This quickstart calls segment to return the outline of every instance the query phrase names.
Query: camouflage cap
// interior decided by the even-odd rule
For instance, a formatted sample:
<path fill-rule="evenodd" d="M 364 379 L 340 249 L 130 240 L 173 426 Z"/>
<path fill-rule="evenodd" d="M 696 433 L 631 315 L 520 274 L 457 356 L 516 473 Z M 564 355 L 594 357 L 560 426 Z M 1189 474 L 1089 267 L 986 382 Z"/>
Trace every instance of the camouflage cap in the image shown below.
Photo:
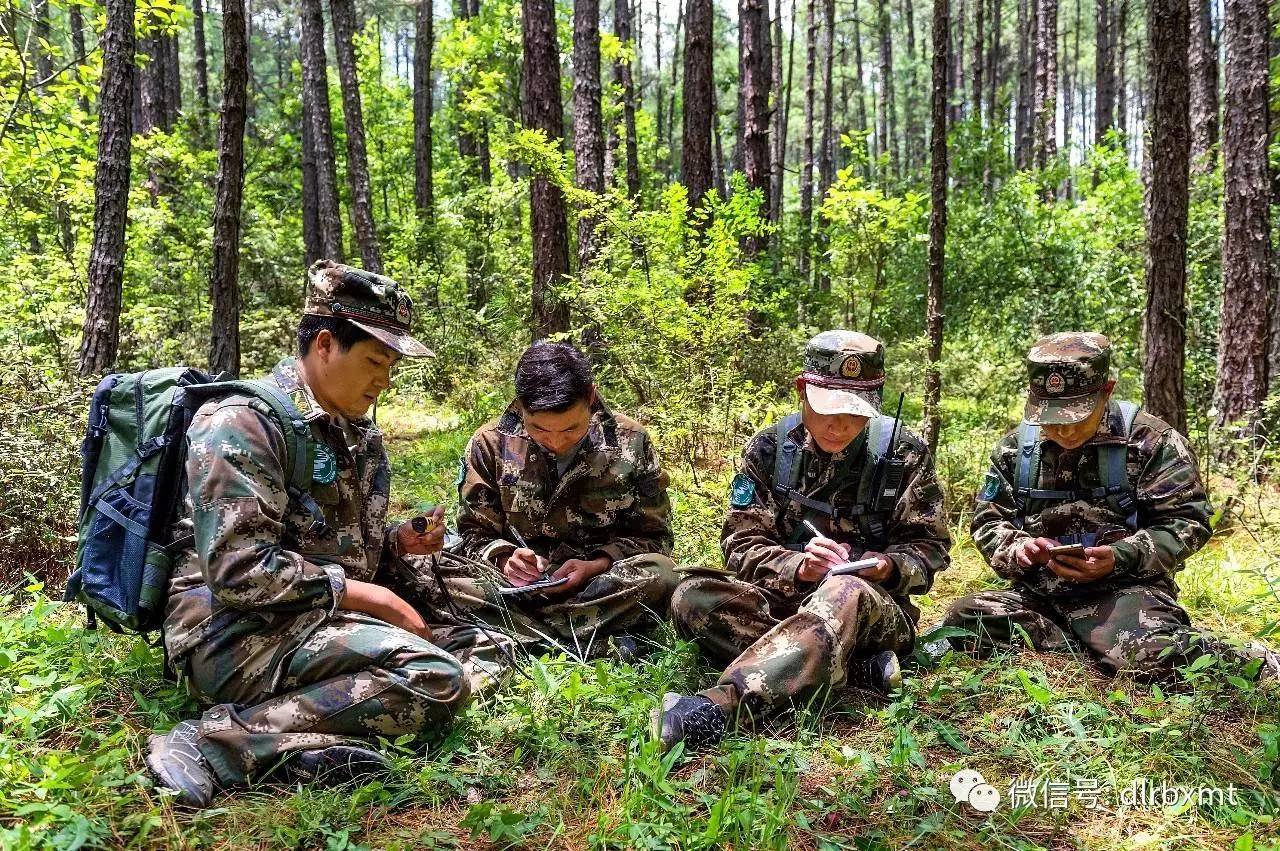
<path fill-rule="evenodd" d="M 832 330 L 820 333 L 807 342 L 804 355 L 804 371 L 801 376 L 805 383 L 806 398 L 815 412 L 822 414 L 850 414 L 874 418 L 880 413 L 882 388 L 885 381 L 883 344 L 871 337 L 861 333 L 843 330 Z"/>
<path fill-rule="evenodd" d="M 426 357 L 435 355 L 427 347 L 410 335 L 413 309 L 412 299 L 392 279 L 329 260 L 319 260 L 308 270 L 308 285 L 304 314 L 316 316 L 333 316 L 347 320 L 406 357 Z"/>
<path fill-rule="evenodd" d="M 1084 421 L 1092 414 L 1102 397 L 1109 377 L 1111 344 L 1107 337 L 1099 333 L 1079 332 L 1065 332 L 1042 337 L 1032 346 L 1027 359 L 1029 375 L 1028 397 L 1023 418 L 1033 424 L 1068 425 Z"/>

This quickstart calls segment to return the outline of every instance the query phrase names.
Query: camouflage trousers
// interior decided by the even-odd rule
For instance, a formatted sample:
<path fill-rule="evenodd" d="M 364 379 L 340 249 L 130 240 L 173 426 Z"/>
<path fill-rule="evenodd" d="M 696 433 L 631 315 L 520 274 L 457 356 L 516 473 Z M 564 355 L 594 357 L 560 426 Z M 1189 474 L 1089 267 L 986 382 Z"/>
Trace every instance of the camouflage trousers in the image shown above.
<path fill-rule="evenodd" d="M 678 634 L 694 641 L 716 666 L 727 665 L 716 686 L 702 692 L 732 716 L 739 710 L 749 715 L 808 702 L 825 690 L 845 683 L 848 663 L 853 657 L 865 657 L 884 650 L 904 651 L 914 645 L 914 622 L 885 589 L 856 576 L 830 577 L 806 598 L 782 596 L 737 579 L 695 575 L 681 582 L 672 598 L 672 613 Z"/>
<path fill-rule="evenodd" d="M 472 638 L 464 634 L 434 635 L 444 647 L 364 614 L 341 611 L 330 617 L 323 612 L 308 612 L 226 641 L 217 635 L 201 644 L 179 663 L 190 692 L 201 702 L 212 704 L 199 721 L 198 746 L 225 787 L 251 782 L 295 752 L 345 743 L 369 744 L 369 739 L 419 733 L 447 725 L 470 697 L 471 687 L 465 665 L 448 648 L 466 649 Z"/>
<path fill-rule="evenodd" d="M 981 651 L 1028 641 L 1033 649 L 1048 652 L 1085 652 L 1109 674 L 1126 673 L 1146 680 L 1168 680 L 1176 670 L 1207 654 L 1243 663 L 1264 657 L 1268 651 L 1258 645 L 1235 648 L 1213 635 L 1196 630 L 1170 588 L 1148 585 L 1137 585 L 1070 600 L 1052 600 L 1018 588 L 977 593 L 952 602 L 944 624 L 970 630 L 977 639 L 952 639 L 963 648 Z"/>
<path fill-rule="evenodd" d="M 595 577 L 573 595 L 564 598 L 553 593 L 503 596 L 497 590 L 510 585 L 501 572 L 492 566 L 451 553 L 441 553 L 434 569 L 427 564 L 418 568 L 422 574 L 439 571 L 434 582 L 418 587 L 415 602 L 431 622 L 450 623 L 465 626 L 476 621 L 494 633 L 486 636 L 491 645 L 517 643 L 527 646 L 552 647 L 585 656 L 608 647 L 607 636 L 628 630 L 647 631 L 665 620 L 669 599 L 677 581 L 674 562 L 667 556 L 655 553 L 639 555 L 615 562 L 609 570 Z"/>

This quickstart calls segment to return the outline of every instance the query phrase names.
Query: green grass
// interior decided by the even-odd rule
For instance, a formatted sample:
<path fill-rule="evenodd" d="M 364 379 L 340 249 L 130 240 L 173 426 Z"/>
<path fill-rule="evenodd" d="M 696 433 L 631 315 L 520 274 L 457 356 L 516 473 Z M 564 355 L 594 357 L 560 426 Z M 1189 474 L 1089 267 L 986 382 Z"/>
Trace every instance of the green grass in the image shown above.
<path fill-rule="evenodd" d="M 977 660 L 952 654 L 938 671 L 912 676 L 892 701 L 849 691 L 772 723 L 755 736 L 733 736 L 711 756 L 659 755 L 646 736 L 649 709 L 664 690 L 694 690 L 715 679 L 688 647 L 667 634 L 653 657 L 635 666 L 547 659 L 469 708 L 455 728 L 433 739 L 395 742 L 396 770 L 384 781 L 353 790 L 265 787 L 219 797 L 214 808 L 198 814 L 177 808 L 152 789 L 140 758 L 146 735 L 196 711 L 180 689 L 160 676 L 160 654 L 140 642 L 81 629 L 81 615 L 33 585 L 0 597 L 0 847 L 275 848 L 1011 848 L 1276 848 L 1280 842 L 1280 721 L 1275 692 L 1228 684 L 1214 666 L 1166 689 L 1102 677 L 1077 659 L 1022 653 Z M 1267 630 L 1280 616 L 1271 553 L 1280 541 L 1260 503 L 1244 525 L 1214 540 L 1180 577 L 1184 600 L 1197 622 L 1241 638 Z M 424 412 L 392 409 L 381 415 L 395 463 L 393 511 L 405 513 L 421 500 L 448 503 L 468 428 Z M 959 768 L 975 768 L 1006 795 L 1011 780 L 1098 781 L 1100 810 L 1076 797 L 1065 809 L 1003 806 L 988 817 L 952 800 L 947 781 Z M 730 465 L 711 470 L 671 469 L 680 559 L 713 561 Z M 1236 789 L 1236 801 L 1170 808 L 1119 806 L 1118 792 L 1144 776 L 1157 784 Z M 928 623 L 953 596 L 990 584 L 990 575 L 966 536 L 958 533 L 953 562 L 923 606 Z"/>

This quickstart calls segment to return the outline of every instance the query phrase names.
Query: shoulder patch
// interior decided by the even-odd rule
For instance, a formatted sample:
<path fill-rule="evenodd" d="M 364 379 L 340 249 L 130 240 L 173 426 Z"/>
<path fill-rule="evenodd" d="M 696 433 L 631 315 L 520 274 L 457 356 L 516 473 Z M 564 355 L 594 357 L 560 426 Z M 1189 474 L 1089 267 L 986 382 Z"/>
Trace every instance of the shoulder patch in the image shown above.
<path fill-rule="evenodd" d="M 999 476 L 991 472 L 987 472 L 985 479 L 984 486 L 979 494 L 978 499 L 982 501 L 989 502 L 996 497 L 999 491 L 1001 482 Z"/>
<path fill-rule="evenodd" d="M 336 457 L 332 450 L 323 443 L 316 443 L 312 479 L 314 483 L 326 485 L 333 483 L 337 476 L 338 465 Z"/>
<path fill-rule="evenodd" d="M 755 485 L 751 478 L 744 473 L 737 473 L 731 483 L 730 505 L 735 508 L 745 508 L 751 504 L 755 495 Z"/>
<path fill-rule="evenodd" d="M 464 455 L 460 457 L 459 468 L 455 482 L 455 487 L 460 488 L 467 474 L 467 467 L 466 456 Z"/>

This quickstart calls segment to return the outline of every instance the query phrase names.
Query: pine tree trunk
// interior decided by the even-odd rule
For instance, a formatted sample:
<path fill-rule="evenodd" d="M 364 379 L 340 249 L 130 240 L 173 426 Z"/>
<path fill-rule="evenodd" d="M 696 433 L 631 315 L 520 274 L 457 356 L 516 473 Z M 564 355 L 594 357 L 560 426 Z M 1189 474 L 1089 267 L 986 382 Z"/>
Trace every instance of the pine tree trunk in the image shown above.
<path fill-rule="evenodd" d="M 135 66 L 134 0 L 105 0 L 106 25 L 99 42 L 103 64 L 99 94 L 99 136 L 94 188 L 94 230 L 88 269 L 88 290 L 79 360 L 79 374 L 86 377 L 104 374 L 115 364 L 118 350 L 126 229 L 130 180 Z"/>
<path fill-rule="evenodd" d="M 818 27 L 817 0 L 808 0 L 806 16 L 806 73 L 802 154 L 803 158 L 800 185 L 800 239 L 801 243 L 800 268 L 802 275 L 808 280 L 811 262 L 813 218 L 815 154 L 814 109 L 816 96 L 817 32 Z"/>
<path fill-rule="evenodd" d="M 664 137 L 665 132 L 664 121 L 664 105 L 665 101 L 664 80 L 662 69 L 662 37 L 661 0 L 654 0 L 654 40 L 655 44 L 654 51 L 656 65 L 654 79 L 656 86 L 654 110 L 656 125 L 654 137 L 654 164 L 656 170 L 657 164 L 656 149 Z M 643 62 L 641 62 L 641 72 L 643 75 Z"/>
<path fill-rule="evenodd" d="M 300 55 L 302 71 L 302 100 L 304 121 L 308 123 L 316 161 L 316 198 L 318 233 L 323 258 L 341 262 L 344 257 L 342 228 L 336 167 L 336 159 L 330 108 L 321 0 L 301 0 L 300 8 L 301 22 Z"/>
<path fill-rule="evenodd" d="M 771 222 L 780 223 L 783 188 L 785 149 L 785 119 L 782 47 L 782 0 L 774 0 L 773 41 L 771 86 L 772 96 L 772 122 L 770 160 L 771 169 L 769 199 L 769 218 Z"/>
<path fill-rule="evenodd" d="M 52 42 L 51 23 L 49 17 L 49 7 L 48 0 L 33 0 L 31 13 L 34 20 L 34 27 L 37 38 L 32 40 L 32 47 L 36 72 L 36 86 L 45 85 L 53 75 L 52 58 L 47 50 L 42 46 L 41 41 L 47 44 Z M 16 32 L 10 34 L 17 44 L 17 36 Z"/>
<path fill-rule="evenodd" d="M 203 0 L 192 0 L 196 73 L 196 92 L 201 112 L 200 121 L 204 122 L 210 109 L 207 48 L 204 20 Z"/>
<path fill-rule="evenodd" d="M 928 284 L 926 302 L 926 316 L 928 340 L 924 406 L 924 437 L 932 452 L 936 451 L 941 427 L 940 402 L 941 386 L 940 363 L 942 358 L 945 243 L 947 220 L 947 185 L 948 175 L 947 130 L 948 32 L 948 0 L 933 0 L 931 115 L 931 202 L 928 256 Z"/>
<path fill-rule="evenodd" d="M 1106 135 L 1115 125 L 1115 32 L 1110 0 L 1096 0 L 1095 47 L 1095 76 L 1096 82 L 1094 143 L 1100 145 L 1105 142 Z"/>
<path fill-rule="evenodd" d="M 972 58 L 970 64 L 970 75 L 972 79 L 972 96 L 971 115 L 980 127 L 982 122 L 982 109 L 984 98 L 984 74 L 986 61 L 984 52 L 985 0 L 974 0 L 974 25 L 972 49 Z"/>
<path fill-rule="evenodd" d="M 87 60 L 86 48 L 84 38 L 84 26 L 82 10 L 79 5 L 71 4 L 68 9 L 70 30 L 74 55 L 77 62 L 77 66 L 84 65 Z M 77 97 L 80 107 L 86 114 L 90 108 L 89 102 L 86 96 L 82 94 Z M 77 81 L 82 78 L 82 74 L 78 66 L 75 72 Z"/>
<path fill-rule="evenodd" d="M 1020 170 L 1029 167 L 1031 162 L 1033 109 L 1035 65 L 1034 38 L 1035 20 L 1034 13 L 1036 0 L 1018 0 L 1018 75 L 1015 114 L 1015 167 Z"/>
<path fill-rule="evenodd" d="M 877 0 L 881 94 L 880 102 L 881 106 L 879 131 L 883 142 L 883 149 L 888 155 L 888 174 L 895 178 L 899 173 L 899 165 L 895 141 L 891 134 L 896 125 L 892 53 L 892 38 L 890 10 L 887 0 Z"/>
<path fill-rule="evenodd" d="M 162 39 L 156 35 L 150 35 L 139 41 L 139 50 L 147 55 L 149 61 L 140 69 L 141 123 L 137 130 L 140 135 L 145 135 L 157 129 L 168 131 L 167 120 L 168 112 L 164 103 L 164 75 L 163 71 L 164 53 L 161 48 Z"/>
<path fill-rule="evenodd" d="M 635 198 L 640 192 L 636 123 L 636 97 L 632 66 L 629 59 L 615 64 L 615 78 L 622 90 L 625 144 L 626 185 L 628 197 Z M 615 34 L 622 45 L 631 42 L 633 22 L 630 0 L 615 0 L 614 13 Z"/>
<path fill-rule="evenodd" d="M 672 159 L 676 154 L 676 148 L 674 144 L 675 109 L 677 93 L 679 89 L 678 71 L 683 63 L 682 41 L 681 36 L 685 15 L 684 0 L 677 0 L 677 15 L 674 39 L 674 47 L 675 53 L 671 66 L 671 79 L 670 90 L 667 107 L 667 127 L 666 143 Z M 668 177 L 674 173 L 674 163 L 668 161 Z"/>
<path fill-rule="evenodd" d="M 1212 8 L 1214 0 L 1190 0 L 1190 28 L 1191 48 L 1189 57 L 1191 88 L 1191 153 L 1193 170 L 1204 172 L 1212 171 L 1215 165 L 1218 139 L 1218 68 L 1217 47 L 1213 35 Z"/>
<path fill-rule="evenodd" d="M 569 273 L 568 225 L 563 193 L 545 174 L 535 173 L 530 180 L 530 211 L 533 277 L 531 300 L 533 338 L 538 339 L 569 330 L 569 307 L 556 296 L 553 290 Z M 543 132 L 549 143 L 559 146 L 563 137 L 563 110 L 560 98 L 561 86 L 554 0 L 522 0 L 523 60 L 523 124 L 528 129 Z"/>
<path fill-rule="evenodd" d="M 317 180 L 317 164 L 314 139 L 309 117 L 304 112 L 300 120 L 300 135 L 302 146 L 301 166 L 302 210 L 302 229 L 305 258 L 305 263 L 308 268 L 316 261 L 324 258 L 324 254 L 319 216 Z"/>
<path fill-rule="evenodd" d="M 222 104 L 218 138 L 218 162 L 213 219 L 213 259 L 210 285 L 212 312 L 209 366 L 211 372 L 238 376 L 240 367 L 238 269 L 244 165 L 244 136 L 247 102 L 248 54 L 244 0 L 222 0 L 224 67 L 222 85 Z"/>
<path fill-rule="evenodd" d="M 462 188 L 466 194 L 463 199 L 462 212 L 464 222 L 463 249 L 466 279 L 467 306 L 476 311 L 487 303 L 489 293 L 487 280 L 485 276 L 487 239 L 490 219 L 487 206 L 487 199 L 477 202 L 473 194 L 478 186 L 489 187 L 491 178 L 487 133 L 482 124 L 477 130 L 462 110 L 462 102 L 469 87 L 475 85 L 471 68 L 463 71 L 453 88 L 454 106 L 452 113 L 457 123 L 455 130 L 462 175 Z M 472 0 L 458 0 L 455 13 L 458 20 L 466 21 L 478 14 L 480 3 L 476 0 L 473 9 Z"/>
<path fill-rule="evenodd" d="M 1147 126 L 1148 146 L 1147 157 L 1152 169 L 1147 191 L 1147 305 L 1145 319 L 1144 394 L 1146 409 L 1186 434 L 1186 408 L 1184 391 L 1186 254 L 1190 136 L 1188 55 L 1189 39 L 1189 5 L 1187 0 L 1151 0 L 1148 19 L 1151 106 Z"/>
<path fill-rule="evenodd" d="M 434 206 L 432 131 L 433 103 L 432 55 L 434 43 L 434 28 L 432 0 L 416 0 L 413 58 L 413 101 L 415 169 L 414 196 L 420 231 L 425 228 L 427 238 L 419 241 L 418 260 L 423 261 L 434 238 L 435 204 Z"/>
<path fill-rule="evenodd" d="M 177 123 L 182 106 L 178 35 L 176 33 L 164 39 L 163 48 L 166 54 L 166 59 L 164 68 L 165 102 L 167 113 L 166 118 L 171 128 Z"/>
<path fill-rule="evenodd" d="M 864 68 L 859 0 L 852 0 L 852 36 L 854 48 L 855 88 L 855 113 L 857 124 L 855 129 L 866 132 L 871 129 L 867 118 Z M 878 138 L 876 144 L 878 149 L 883 141 Z"/>
<path fill-rule="evenodd" d="M 578 187 L 596 193 L 604 191 L 604 142 L 602 122 L 602 91 L 600 77 L 600 45 L 599 0 L 574 0 L 573 97 L 575 176 Z M 582 214 L 578 224 L 578 249 L 580 270 L 588 267 L 596 253 L 595 231 L 599 221 L 594 217 Z"/>
<path fill-rule="evenodd" d="M 768 70 L 769 54 L 766 44 L 768 21 L 766 0 L 739 0 L 739 58 L 743 111 L 742 140 L 744 177 L 749 190 L 760 190 L 767 200 L 770 190 L 769 137 L 769 99 L 770 77 Z M 759 240 L 748 238 L 743 245 L 748 255 L 756 254 L 760 247 Z"/>
<path fill-rule="evenodd" d="M 712 124 L 714 108 L 712 59 L 713 43 L 713 8 L 711 0 L 687 0 L 685 28 L 682 130 L 682 173 L 691 209 L 701 206 L 704 195 L 713 188 L 712 159 Z"/>
<path fill-rule="evenodd" d="M 990 19 L 990 35 L 987 59 L 987 115 L 989 123 L 997 126 L 1003 124 L 1004 118 L 997 112 L 1001 110 L 998 100 L 1000 85 L 1002 19 L 1002 0 L 991 0 Z"/>
<path fill-rule="evenodd" d="M 907 172 L 914 174 L 916 169 L 922 167 L 926 154 L 925 130 L 923 120 L 917 70 L 917 52 L 915 24 L 913 7 L 915 0 L 903 0 L 902 9 L 906 24 L 907 49 L 909 73 L 907 83 L 906 116 L 907 149 L 906 154 Z M 920 46 L 923 53 L 924 47 L 923 40 Z"/>
<path fill-rule="evenodd" d="M 823 67 L 823 86 L 824 90 L 820 157 L 819 164 L 818 199 L 819 210 L 834 179 L 835 155 L 835 136 L 833 124 L 833 103 L 834 95 L 833 80 L 835 13 L 835 0 L 824 0 Z M 818 288 L 825 292 L 830 290 L 829 264 L 823 262 L 818 265 Z M 818 257 L 826 257 L 827 231 L 825 223 L 817 231 L 816 248 Z"/>
<path fill-rule="evenodd" d="M 1231 224 L 1222 231 L 1222 296 L 1218 356 L 1218 372 L 1214 401 L 1216 427 L 1246 419 L 1255 426 L 1268 389 L 1268 299 L 1272 297 L 1270 275 L 1268 140 L 1269 136 L 1268 65 L 1270 27 L 1267 0 L 1226 0 L 1224 34 L 1226 46 L 1223 140 L 1224 220 Z"/>
<path fill-rule="evenodd" d="M 381 274 L 383 267 L 373 214 L 366 140 L 354 42 L 357 26 L 353 0 L 329 0 L 334 33 L 335 52 L 342 95 L 347 154 L 347 173 L 351 202 L 352 221 L 363 267 L 369 271 Z"/>
<path fill-rule="evenodd" d="M 1034 103 L 1035 111 L 1035 163 L 1038 168 L 1044 169 L 1056 155 L 1056 113 L 1058 89 L 1057 25 L 1058 13 L 1058 0 L 1037 0 L 1036 52 L 1037 56 L 1035 95 Z"/>
<path fill-rule="evenodd" d="M 1115 126 L 1122 135 L 1128 134 L 1128 100 L 1127 96 L 1128 0 L 1118 0 L 1115 26 L 1113 30 L 1113 45 L 1116 52 L 1115 115 Z"/>

